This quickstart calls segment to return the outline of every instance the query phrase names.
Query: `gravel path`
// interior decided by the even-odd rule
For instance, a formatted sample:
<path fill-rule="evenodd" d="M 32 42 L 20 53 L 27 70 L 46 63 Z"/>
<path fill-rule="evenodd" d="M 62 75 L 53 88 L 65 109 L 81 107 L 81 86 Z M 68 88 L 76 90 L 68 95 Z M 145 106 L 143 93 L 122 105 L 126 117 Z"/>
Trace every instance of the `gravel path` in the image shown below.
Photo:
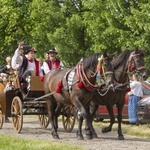
<path fill-rule="evenodd" d="M 120 141 L 117 138 L 117 134 L 116 132 L 112 132 L 105 134 L 101 133 L 101 129 L 99 127 L 95 126 L 95 128 L 98 134 L 99 138 L 97 139 L 90 140 L 86 140 L 86 139 L 81 141 L 76 139 L 76 132 L 77 128 L 76 125 L 71 133 L 69 133 L 65 132 L 62 126 L 62 124 L 60 121 L 59 126 L 60 126 L 58 131 L 59 131 L 60 140 L 56 140 L 52 138 L 51 133 L 50 124 L 47 129 L 41 129 L 37 118 L 25 118 L 24 116 L 24 122 L 22 130 L 20 134 L 15 133 L 13 129 L 12 123 L 5 123 L 4 122 L 3 127 L 0 131 L 0 134 L 10 134 L 13 136 L 21 138 L 34 139 L 39 139 L 43 140 L 59 142 L 63 142 L 70 143 L 76 145 L 80 145 L 84 147 L 85 149 L 86 150 L 146 150 L 150 149 L 150 139 L 146 139 L 134 137 L 132 136 L 124 135 L 126 140 Z"/>

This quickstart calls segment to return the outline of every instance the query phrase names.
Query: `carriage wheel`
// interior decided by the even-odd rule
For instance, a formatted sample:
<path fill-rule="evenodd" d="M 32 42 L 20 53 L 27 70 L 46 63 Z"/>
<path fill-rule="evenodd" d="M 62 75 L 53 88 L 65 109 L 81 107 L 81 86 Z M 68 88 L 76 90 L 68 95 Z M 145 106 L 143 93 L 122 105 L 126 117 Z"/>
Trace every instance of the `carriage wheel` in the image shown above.
<path fill-rule="evenodd" d="M 17 133 L 20 133 L 22 128 L 23 120 L 23 115 L 22 104 L 21 99 L 17 96 L 13 98 L 11 108 L 12 121 L 14 129 Z"/>
<path fill-rule="evenodd" d="M 74 109 L 75 110 L 73 106 L 71 106 L 67 107 L 69 106 L 65 107 L 63 111 L 65 111 L 64 114 L 63 116 L 62 114 L 62 118 L 63 126 L 65 130 L 65 131 L 70 132 L 73 130 L 75 124 L 75 120 L 76 116 L 74 115 L 77 113 L 74 113 Z"/>
<path fill-rule="evenodd" d="M 0 110 L 0 130 L 2 128 L 3 124 L 3 118 L 1 108 Z"/>
<path fill-rule="evenodd" d="M 46 129 L 48 127 L 49 123 L 50 120 L 48 115 L 38 115 L 38 116 L 40 123 L 41 128 Z"/>

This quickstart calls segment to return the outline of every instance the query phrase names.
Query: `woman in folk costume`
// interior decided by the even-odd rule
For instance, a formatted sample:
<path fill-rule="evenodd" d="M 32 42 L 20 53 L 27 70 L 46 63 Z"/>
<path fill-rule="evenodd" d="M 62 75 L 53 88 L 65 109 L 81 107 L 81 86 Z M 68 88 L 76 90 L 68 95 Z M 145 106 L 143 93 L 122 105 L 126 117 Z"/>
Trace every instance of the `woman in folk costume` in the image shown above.
<path fill-rule="evenodd" d="M 35 53 L 36 53 L 35 49 L 30 47 L 29 45 L 25 45 L 22 43 L 20 43 L 12 58 L 12 68 L 16 70 L 18 70 L 18 75 L 20 76 L 21 82 L 23 82 L 27 83 L 26 78 L 27 80 L 27 77 L 32 75 L 39 76 L 43 76 L 43 71 L 42 73 L 41 67 L 39 61 L 38 62 L 35 58 Z"/>
<path fill-rule="evenodd" d="M 56 49 L 57 48 L 53 48 L 51 49 L 47 52 L 48 56 L 48 58 L 43 64 L 44 73 L 47 74 L 50 70 L 62 68 L 64 67 L 63 63 L 58 59 L 57 60 L 56 56 L 58 53 Z"/>
<path fill-rule="evenodd" d="M 138 118 L 137 117 L 137 113 L 136 115 L 137 111 L 137 104 L 139 100 L 140 102 L 140 100 L 143 96 L 142 86 L 140 82 L 136 80 L 138 79 L 136 77 L 134 74 L 131 82 L 130 84 L 130 88 L 131 90 L 132 91 L 128 92 L 129 97 L 128 106 L 128 110 L 129 122 L 132 124 L 138 124 L 139 122 Z"/>

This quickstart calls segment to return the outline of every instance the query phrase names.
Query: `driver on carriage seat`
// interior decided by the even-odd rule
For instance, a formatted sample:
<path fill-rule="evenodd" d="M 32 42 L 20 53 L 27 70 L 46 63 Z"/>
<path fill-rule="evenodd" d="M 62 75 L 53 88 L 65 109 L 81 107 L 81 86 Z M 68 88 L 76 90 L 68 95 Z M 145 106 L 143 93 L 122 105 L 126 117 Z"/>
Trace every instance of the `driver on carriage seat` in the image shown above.
<path fill-rule="evenodd" d="M 14 56 L 12 58 L 12 68 L 16 70 L 18 70 L 18 74 L 20 78 L 20 82 L 22 83 L 26 83 L 21 86 L 22 90 L 23 93 L 24 91 L 24 94 L 27 94 L 27 87 L 29 88 L 27 84 L 28 84 L 28 80 L 27 79 L 29 78 L 26 78 L 33 75 L 38 76 L 43 76 L 43 73 L 41 68 L 40 65 L 39 60 L 38 62 L 35 58 L 35 54 L 36 52 L 34 48 L 32 48 L 28 45 L 23 44 L 23 43 L 24 42 L 20 43 L 14 54 Z"/>
<path fill-rule="evenodd" d="M 54 48 L 50 49 L 47 53 L 48 55 L 48 59 L 43 63 L 43 69 L 45 74 L 47 74 L 50 70 L 57 69 L 63 69 L 64 67 L 63 63 L 57 58 L 56 57 L 56 56 L 58 53 L 56 48 Z"/>

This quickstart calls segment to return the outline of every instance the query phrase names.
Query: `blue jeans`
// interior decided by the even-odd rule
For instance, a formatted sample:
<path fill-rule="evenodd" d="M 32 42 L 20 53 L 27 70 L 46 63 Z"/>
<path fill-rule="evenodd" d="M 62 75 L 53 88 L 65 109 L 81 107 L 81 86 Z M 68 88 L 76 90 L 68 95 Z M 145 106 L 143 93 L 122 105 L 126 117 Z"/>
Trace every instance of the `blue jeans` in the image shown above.
<path fill-rule="evenodd" d="M 139 100 L 140 102 L 140 97 L 134 95 L 130 95 L 128 103 L 128 111 L 129 121 L 131 124 L 134 123 L 139 123 L 139 121 L 137 117 L 137 104 Z"/>

